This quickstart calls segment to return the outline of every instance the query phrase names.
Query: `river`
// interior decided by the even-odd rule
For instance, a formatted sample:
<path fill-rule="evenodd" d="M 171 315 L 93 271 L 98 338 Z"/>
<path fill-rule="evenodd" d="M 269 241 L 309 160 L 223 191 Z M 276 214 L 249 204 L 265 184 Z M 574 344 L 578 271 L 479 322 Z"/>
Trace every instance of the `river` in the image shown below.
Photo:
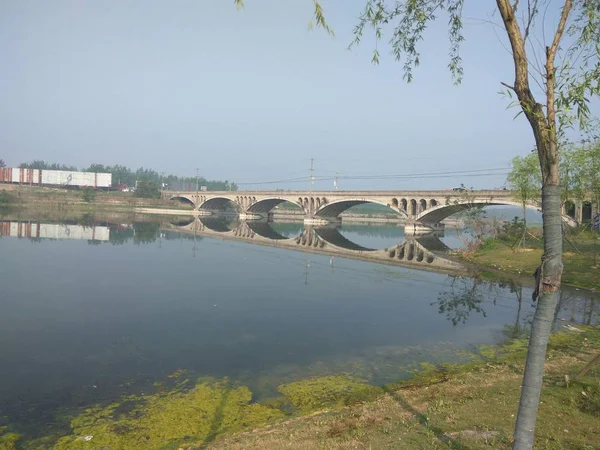
<path fill-rule="evenodd" d="M 473 350 L 477 345 L 499 343 L 527 329 L 534 311 L 530 289 L 511 282 L 475 280 L 443 252 L 462 243 L 453 232 L 423 243 L 405 239 L 402 228 L 391 225 L 343 225 L 340 229 L 306 230 L 302 224 L 282 223 L 256 225 L 225 221 L 99 222 L 88 217 L 81 221 L 47 223 L 23 220 L 2 220 L 0 231 L 0 420 L 31 437 L 60 422 L 59 416 L 96 404 L 105 404 L 127 394 L 152 391 L 154 384 L 183 369 L 192 377 L 225 377 L 251 387 L 255 400 L 274 396 L 280 384 L 315 376 L 346 373 L 376 385 L 408 377 L 421 363 L 457 360 L 461 350 Z M 594 293 L 565 289 L 555 327 L 565 323 L 596 323 L 600 303 Z"/>

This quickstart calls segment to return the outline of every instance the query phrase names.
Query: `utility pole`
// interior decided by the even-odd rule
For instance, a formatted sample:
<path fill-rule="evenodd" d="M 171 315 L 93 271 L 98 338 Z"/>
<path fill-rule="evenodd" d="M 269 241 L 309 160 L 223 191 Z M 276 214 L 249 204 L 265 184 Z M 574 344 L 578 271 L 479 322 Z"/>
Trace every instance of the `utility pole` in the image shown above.
<path fill-rule="evenodd" d="M 314 179 L 314 159 L 312 156 L 310 160 L 311 161 L 310 170 L 310 191 L 312 194 L 313 189 Z"/>

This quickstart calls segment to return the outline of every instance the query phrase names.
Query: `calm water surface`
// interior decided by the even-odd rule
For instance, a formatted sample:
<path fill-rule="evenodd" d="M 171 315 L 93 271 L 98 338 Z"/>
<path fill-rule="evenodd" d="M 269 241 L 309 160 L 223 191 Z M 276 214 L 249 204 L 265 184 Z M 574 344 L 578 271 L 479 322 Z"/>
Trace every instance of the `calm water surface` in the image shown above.
<path fill-rule="evenodd" d="M 62 410 L 115 400 L 122 394 L 150 390 L 152 384 L 183 368 L 194 376 L 228 377 L 250 386 L 258 399 L 275 395 L 277 385 L 301 378 L 346 372 L 378 384 L 406 377 L 419 363 L 453 360 L 458 349 L 470 349 L 479 344 L 502 342 L 510 334 L 527 327 L 533 313 L 530 289 L 508 284 L 483 282 L 451 272 L 441 273 L 344 258 L 323 248 L 319 254 L 235 240 L 224 227 L 222 240 L 212 232 L 178 232 L 172 224 L 151 223 L 86 225 L 1 222 L 0 254 L 0 419 L 26 431 L 51 423 Z M 404 242 L 402 228 L 391 226 L 349 226 L 337 230 L 344 238 L 364 248 L 385 250 Z M 565 292 L 557 321 L 596 322 L 599 302 L 588 293 Z M 272 224 L 272 230 L 282 237 L 294 238 L 305 231 L 302 224 Z M 440 241 L 453 248 L 460 244 L 451 231 Z"/>

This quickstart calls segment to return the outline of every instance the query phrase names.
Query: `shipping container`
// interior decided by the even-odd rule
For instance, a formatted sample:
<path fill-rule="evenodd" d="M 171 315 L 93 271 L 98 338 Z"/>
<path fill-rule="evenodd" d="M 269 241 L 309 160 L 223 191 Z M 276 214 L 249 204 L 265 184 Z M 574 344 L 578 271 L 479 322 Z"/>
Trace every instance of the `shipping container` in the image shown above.
<path fill-rule="evenodd" d="M 54 186 L 67 187 L 88 187 L 105 189 L 110 188 L 112 181 L 112 174 L 108 173 L 81 172 L 73 171 L 42 170 L 34 169 L 11 168 L 0 168 L 0 183 L 11 183 L 29 185 Z"/>
<path fill-rule="evenodd" d="M 108 173 L 97 173 L 97 181 L 96 186 L 102 188 L 107 188 L 111 186 L 112 184 L 112 174 Z"/>

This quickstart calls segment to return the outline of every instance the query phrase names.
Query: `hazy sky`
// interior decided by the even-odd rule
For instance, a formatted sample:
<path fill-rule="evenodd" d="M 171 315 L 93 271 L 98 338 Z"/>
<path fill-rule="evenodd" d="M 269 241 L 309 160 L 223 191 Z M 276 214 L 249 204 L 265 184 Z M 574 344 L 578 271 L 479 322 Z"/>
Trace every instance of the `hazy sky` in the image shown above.
<path fill-rule="evenodd" d="M 10 166 L 36 158 L 84 167 L 93 162 L 151 168 L 181 175 L 195 175 L 197 166 L 204 177 L 245 182 L 279 180 L 308 176 L 311 156 L 315 158 L 315 176 L 384 175 L 418 174 L 507 167 L 511 157 L 528 153 L 534 142 L 525 118 L 514 119 L 516 109 L 506 110 L 508 100 L 499 95 L 500 81 L 513 82 L 511 57 L 498 39 L 502 30 L 467 18 L 462 53 L 465 63 L 464 84 L 454 88 L 448 68 L 447 34 L 444 20 L 432 28 L 422 46 L 422 62 L 411 85 L 402 80 L 401 64 L 395 63 L 383 45 L 381 65 L 371 65 L 372 39 L 366 39 L 358 49 L 347 51 L 352 29 L 365 0 L 324 0 L 325 12 L 337 35 L 333 39 L 321 30 L 307 30 L 313 9 L 311 0 L 247 0 L 245 11 L 236 11 L 232 0 L 87 0 L 0 0 L 0 155 Z M 419 177 L 410 179 L 380 180 L 339 180 L 340 188 L 449 188 L 461 183 L 478 188 L 503 186 L 505 175 L 490 177 Z M 487 19 L 495 11 L 495 1 L 468 1 L 465 17 Z M 309 183 L 287 183 L 247 186 L 253 188 L 307 188 Z M 332 180 L 316 183 L 317 188 L 332 189 Z"/>

